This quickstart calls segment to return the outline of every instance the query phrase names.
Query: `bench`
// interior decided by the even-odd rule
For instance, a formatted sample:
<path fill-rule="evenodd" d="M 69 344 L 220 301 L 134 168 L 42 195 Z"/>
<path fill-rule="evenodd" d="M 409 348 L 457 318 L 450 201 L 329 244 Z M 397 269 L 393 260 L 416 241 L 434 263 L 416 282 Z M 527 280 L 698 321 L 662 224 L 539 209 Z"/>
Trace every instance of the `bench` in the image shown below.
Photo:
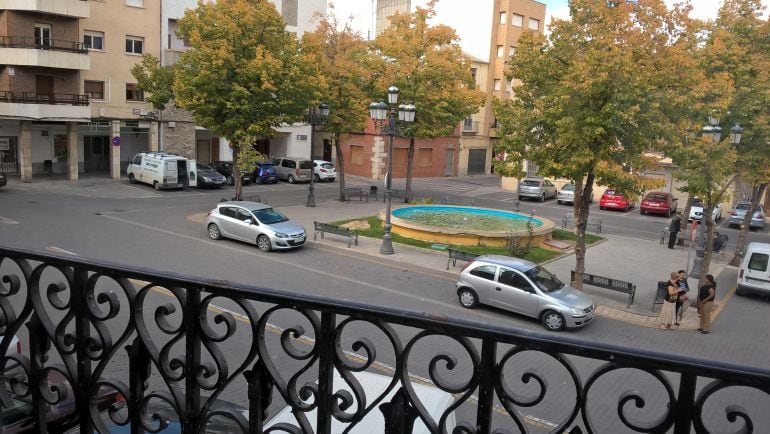
<path fill-rule="evenodd" d="M 589 218 L 586 224 L 587 228 L 592 230 L 598 234 L 602 233 L 602 219 L 595 219 Z M 562 229 L 566 229 L 569 223 L 572 222 L 574 225 L 574 220 L 575 220 L 573 212 L 567 212 L 562 219 Z"/>
<path fill-rule="evenodd" d="M 369 197 L 369 191 L 364 191 L 363 187 L 346 187 L 344 190 L 344 196 L 346 201 L 349 203 L 352 197 L 357 197 L 361 201 L 366 200 L 368 203 Z"/>
<path fill-rule="evenodd" d="M 586 284 L 623 293 L 628 294 L 628 300 L 627 298 L 626 308 L 630 308 L 634 301 L 636 285 L 632 283 L 628 282 L 587 273 L 583 273 L 583 283 Z M 571 282 L 575 282 L 575 271 L 571 269 Z"/>
<path fill-rule="evenodd" d="M 447 248 L 449 258 L 448 259 L 446 270 L 449 270 L 449 265 L 451 262 L 453 267 L 456 266 L 456 261 L 458 260 L 467 261 L 465 262 L 471 261 L 482 255 L 451 248 Z"/>
<path fill-rule="evenodd" d="M 358 245 L 358 235 L 353 231 L 349 229 L 334 225 L 322 222 L 314 221 L 314 240 L 317 240 L 317 235 L 320 231 L 323 240 L 325 233 L 330 233 L 347 237 L 348 239 L 348 247 L 351 248 L 351 241 Z"/>
<path fill-rule="evenodd" d="M 404 201 L 406 204 L 409 200 L 406 190 L 398 189 L 391 189 L 391 200 L 394 198 L 402 198 Z M 385 202 L 387 194 L 387 191 L 386 193 L 383 197 L 383 202 Z"/>

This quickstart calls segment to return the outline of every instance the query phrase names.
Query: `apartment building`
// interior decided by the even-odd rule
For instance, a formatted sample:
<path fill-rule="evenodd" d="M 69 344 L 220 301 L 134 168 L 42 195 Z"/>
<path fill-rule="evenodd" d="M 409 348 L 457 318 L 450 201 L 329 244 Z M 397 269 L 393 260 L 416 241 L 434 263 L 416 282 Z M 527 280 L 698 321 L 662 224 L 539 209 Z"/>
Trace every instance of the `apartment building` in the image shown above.
<path fill-rule="evenodd" d="M 463 122 L 461 128 L 461 135 L 459 141 L 459 154 L 457 176 L 487 174 L 491 173 L 492 142 L 490 136 L 493 125 L 491 105 L 491 98 L 486 98 L 485 105 L 480 108 L 478 112 L 466 118 Z M 489 73 L 489 62 L 466 54 L 471 62 L 471 73 L 475 84 L 478 89 L 486 90 Z"/>
<path fill-rule="evenodd" d="M 374 38 L 390 26 L 390 17 L 397 13 L 408 13 L 412 11 L 412 0 L 376 0 L 375 18 L 376 22 L 375 33 Z"/>

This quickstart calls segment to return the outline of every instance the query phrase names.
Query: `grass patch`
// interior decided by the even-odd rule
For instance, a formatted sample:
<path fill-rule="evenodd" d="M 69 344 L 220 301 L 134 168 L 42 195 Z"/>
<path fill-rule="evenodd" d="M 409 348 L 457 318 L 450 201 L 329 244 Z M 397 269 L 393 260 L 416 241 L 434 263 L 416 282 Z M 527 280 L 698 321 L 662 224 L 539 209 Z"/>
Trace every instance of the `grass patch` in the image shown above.
<path fill-rule="evenodd" d="M 384 234 L 383 222 L 378 218 L 374 216 L 349 219 L 329 223 L 335 225 L 340 225 L 354 221 L 365 221 L 369 223 L 371 229 L 357 229 L 355 231 L 358 235 L 377 239 L 381 239 Z M 507 249 L 500 247 L 474 246 L 455 245 L 449 245 L 449 247 L 477 254 L 489 254 L 508 255 Z M 537 247 L 533 247 L 524 259 L 537 263 L 543 262 L 558 257 L 561 253 Z M 421 248 L 430 249 L 434 243 L 405 237 L 395 233 L 391 233 L 392 241 L 396 243 L 408 245 Z M 566 231 L 559 231 L 568 234 L 572 234 Z"/>
<path fill-rule="evenodd" d="M 552 233 L 553 239 L 567 241 L 576 241 L 577 237 L 573 232 L 560 229 L 555 229 Z M 593 244 L 604 239 L 603 237 L 586 233 L 585 236 L 585 240 L 587 245 Z"/>

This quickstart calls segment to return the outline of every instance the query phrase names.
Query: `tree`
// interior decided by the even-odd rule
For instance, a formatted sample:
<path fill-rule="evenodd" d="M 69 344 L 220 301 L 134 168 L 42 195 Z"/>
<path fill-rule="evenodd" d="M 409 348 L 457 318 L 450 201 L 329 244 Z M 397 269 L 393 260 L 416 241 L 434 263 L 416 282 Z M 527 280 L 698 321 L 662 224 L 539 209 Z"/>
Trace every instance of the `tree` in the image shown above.
<path fill-rule="evenodd" d="M 484 94 L 474 86 L 468 59 L 464 56 L 458 43 L 458 38 L 453 28 L 443 25 L 430 26 L 428 22 L 435 15 L 434 6 L 435 1 L 429 1 L 427 8 L 417 7 L 413 14 L 396 14 L 390 18 L 391 25 L 377 37 L 372 46 L 379 57 L 377 71 L 381 71 L 373 98 L 382 99 L 389 85 L 396 85 L 400 90 L 400 100 L 416 105 L 417 111 L 413 125 L 405 133 L 409 138 L 406 189 L 408 197 L 411 189 L 415 137 L 439 137 L 451 135 L 460 121 L 478 110 L 484 100 Z"/>
<path fill-rule="evenodd" d="M 151 104 L 154 109 L 159 111 L 158 124 L 159 143 L 158 150 L 162 150 L 162 113 L 168 103 L 172 100 L 173 96 L 172 88 L 173 82 L 174 72 L 172 67 L 162 66 L 159 59 L 148 53 L 144 53 L 141 62 L 134 65 L 131 70 L 132 74 L 137 81 L 137 88 L 149 94 L 144 98 Z"/>
<path fill-rule="evenodd" d="M 313 58 L 326 84 L 320 98 L 330 104 L 330 112 L 328 120 L 324 125 L 325 130 L 333 133 L 336 150 L 337 170 L 339 177 L 339 201 L 345 201 L 345 166 L 340 141 L 341 134 L 364 130 L 367 121 L 369 100 L 367 90 L 371 85 L 371 58 L 367 43 L 360 34 L 354 32 L 349 22 L 342 27 L 333 13 L 333 6 L 329 6 L 332 12 L 320 22 L 315 31 L 303 34 L 302 49 Z"/>
<path fill-rule="evenodd" d="M 270 137 L 276 134 L 275 128 L 283 124 L 301 120 L 305 111 L 318 97 L 319 82 L 323 85 L 311 58 L 300 51 L 296 35 L 285 30 L 285 24 L 272 2 L 249 0 L 220 0 L 215 3 L 199 1 L 197 9 L 188 9 L 179 23 L 179 32 L 192 47 L 182 54 L 176 71 L 173 88 L 177 104 L 181 107 L 190 110 L 196 123 L 229 140 L 233 151 L 233 169 L 237 198 L 241 198 L 240 161 L 250 160 L 255 151 L 251 145 L 257 137 Z"/>
<path fill-rule="evenodd" d="M 515 99 L 496 103 L 496 116 L 501 126 L 497 150 L 502 159 L 494 162 L 496 172 L 518 174 L 523 160 L 530 160 L 537 164 L 542 175 L 568 178 L 575 183 L 576 267 L 575 286 L 582 289 L 582 277 L 585 270 L 585 233 L 591 194 L 595 183 L 612 186 L 633 198 L 645 190 L 661 185 L 659 181 L 643 177 L 640 172 L 654 163 L 644 152 L 667 136 L 672 129 L 672 122 L 662 109 L 672 94 L 682 87 L 683 74 L 677 65 L 680 58 L 687 59 L 685 51 L 679 42 L 683 29 L 688 29 L 683 8 L 668 9 L 662 0 L 639 2 L 598 2 L 594 0 L 574 0 L 570 2 L 571 20 L 558 20 L 553 23 L 549 37 L 533 32 L 525 32 L 519 40 L 519 47 L 510 60 L 507 78 L 514 81 Z"/>

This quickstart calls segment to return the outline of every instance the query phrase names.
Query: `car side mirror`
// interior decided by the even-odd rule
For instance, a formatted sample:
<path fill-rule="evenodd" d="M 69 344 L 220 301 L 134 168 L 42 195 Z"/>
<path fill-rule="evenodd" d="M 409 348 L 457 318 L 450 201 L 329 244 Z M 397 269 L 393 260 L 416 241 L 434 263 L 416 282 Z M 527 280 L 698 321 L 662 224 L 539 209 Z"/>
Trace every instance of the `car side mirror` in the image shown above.
<path fill-rule="evenodd" d="M 244 219 L 243 221 L 244 223 L 249 225 L 253 224 L 253 223 L 252 219 Z"/>

